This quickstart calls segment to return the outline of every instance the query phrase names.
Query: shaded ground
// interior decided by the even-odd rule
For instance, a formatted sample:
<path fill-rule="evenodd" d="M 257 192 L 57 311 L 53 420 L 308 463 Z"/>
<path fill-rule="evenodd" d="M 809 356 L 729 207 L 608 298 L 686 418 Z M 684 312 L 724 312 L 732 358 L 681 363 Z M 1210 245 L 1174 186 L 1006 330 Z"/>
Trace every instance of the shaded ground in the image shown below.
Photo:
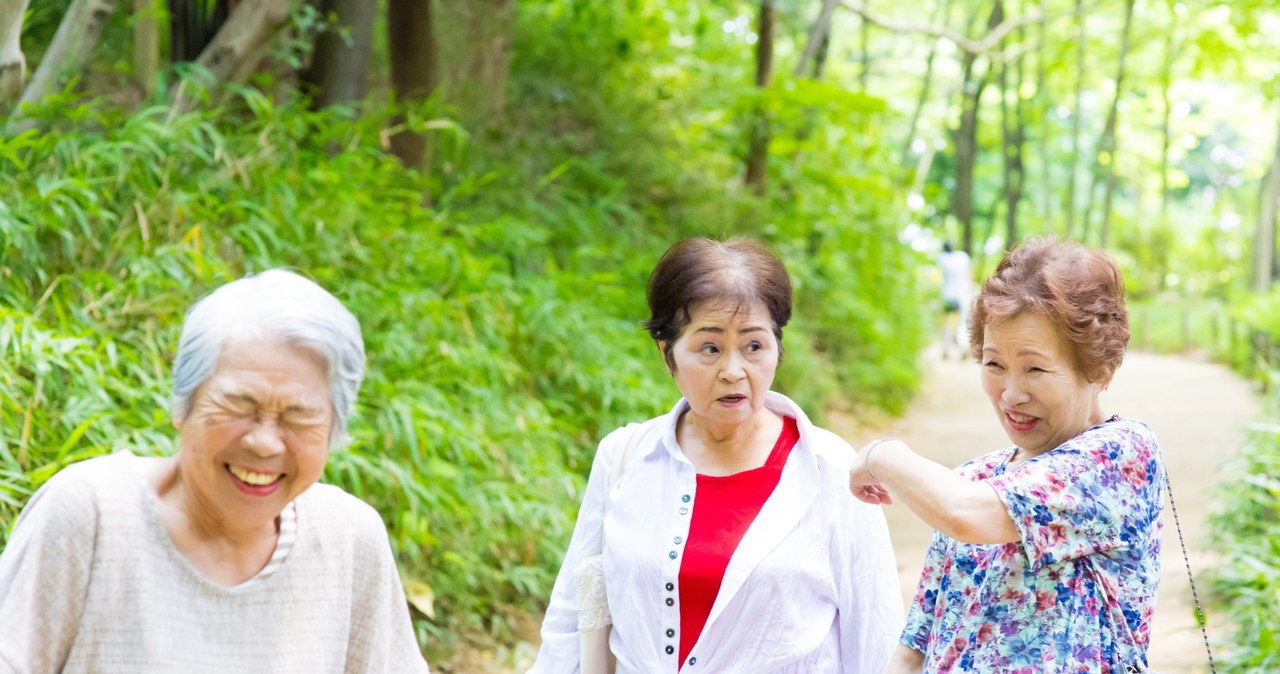
<path fill-rule="evenodd" d="M 1154 429 L 1165 457 L 1202 601 L 1207 581 L 1201 579 L 1216 559 L 1206 548 L 1206 513 L 1213 486 L 1222 478 L 1218 466 L 1241 446 L 1244 425 L 1257 418 L 1257 401 L 1248 384 L 1223 367 L 1187 358 L 1130 353 L 1103 399 L 1104 412 L 1144 420 Z M 936 351 L 924 356 L 925 379 L 919 396 L 902 419 L 857 424 L 850 420 L 836 420 L 830 427 L 858 446 L 875 437 L 890 435 L 902 438 L 918 451 L 946 465 L 956 465 L 976 455 L 1009 444 L 979 384 L 978 366 L 970 361 L 942 360 Z M 1150 654 L 1152 668 L 1169 674 L 1207 671 L 1207 657 L 1193 615 L 1191 593 L 1172 517 L 1166 514 L 1160 586 Z M 913 594 L 931 531 L 902 506 L 894 505 L 886 509 L 897 556 L 904 602 Z M 1222 638 L 1224 627 L 1209 616 L 1210 635 Z"/>

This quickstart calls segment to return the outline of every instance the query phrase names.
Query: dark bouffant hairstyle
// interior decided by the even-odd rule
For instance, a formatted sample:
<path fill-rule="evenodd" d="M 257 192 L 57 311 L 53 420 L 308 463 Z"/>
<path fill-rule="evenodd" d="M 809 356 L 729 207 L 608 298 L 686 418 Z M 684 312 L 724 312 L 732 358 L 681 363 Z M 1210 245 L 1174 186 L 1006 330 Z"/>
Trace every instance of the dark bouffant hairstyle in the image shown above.
<path fill-rule="evenodd" d="M 1122 277 L 1113 259 L 1104 252 L 1088 248 L 1080 244 L 1049 237 L 1027 240 L 1008 253 L 975 299 L 969 322 L 971 355 L 977 360 L 981 359 L 985 326 L 1007 320 L 1029 311 L 1044 315 L 1057 325 L 1070 344 L 1077 370 L 1090 382 L 1107 381 L 1122 362 L 1130 335 Z"/>
<path fill-rule="evenodd" d="M 673 344 L 691 320 L 690 307 L 696 303 L 707 300 L 740 307 L 759 301 L 768 309 L 773 325 L 773 331 L 781 350 L 782 330 L 789 320 L 792 308 L 792 290 L 789 277 L 782 262 L 757 241 L 743 237 L 721 242 L 706 238 L 690 238 L 673 245 L 661 258 L 649 278 L 647 296 L 651 317 L 642 323 L 655 341 L 666 343 L 664 353 L 669 368 L 674 369 Z"/>

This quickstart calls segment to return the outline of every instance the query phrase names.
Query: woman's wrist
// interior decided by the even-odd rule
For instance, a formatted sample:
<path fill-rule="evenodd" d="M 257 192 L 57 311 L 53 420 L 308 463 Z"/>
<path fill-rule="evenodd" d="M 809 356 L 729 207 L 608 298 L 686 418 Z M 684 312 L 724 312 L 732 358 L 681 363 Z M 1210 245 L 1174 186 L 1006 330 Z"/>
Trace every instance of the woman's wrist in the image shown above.
<path fill-rule="evenodd" d="M 864 448 L 864 469 L 868 477 L 876 483 L 880 482 L 872 467 L 872 462 L 876 449 L 883 444 L 890 442 L 897 441 L 897 439 L 892 437 L 882 438 L 873 441 Z"/>

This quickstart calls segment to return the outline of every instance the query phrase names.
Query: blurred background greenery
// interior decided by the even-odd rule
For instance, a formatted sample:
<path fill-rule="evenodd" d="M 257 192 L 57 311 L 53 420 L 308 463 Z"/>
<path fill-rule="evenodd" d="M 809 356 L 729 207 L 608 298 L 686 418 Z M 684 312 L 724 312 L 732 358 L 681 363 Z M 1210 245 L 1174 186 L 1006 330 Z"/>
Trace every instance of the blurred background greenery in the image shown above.
<path fill-rule="evenodd" d="M 204 292 L 245 273 L 286 265 L 332 289 L 362 319 L 371 361 L 348 448 L 330 457 L 326 477 L 376 505 L 388 524 L 424 646 L 441 671 L 468 671 L 455 654 L 469 649 L 508 652 L 535 626 L 569 534 L 597 439 L 618 424 L 664 412 L 677 396 L 640 324 L 647 274 L 665 247 L 684 236 L 759 236 L 785 260 L 796 284 L 796 310 L 778 387 L 815 415 L 903 410 L 919 384 L 918 353 L 936 334 L 936 254 L 945 239 L 971 252 L 980 279 L 1019 238 L 1054 233 L 1108 249 L 1122 264 L 1130 293 L 1134 348 L 1215 358 L 1268 383 L 1280 321 L 1275 238 L 1280 142 L 1276 137 L 1280 12 L 1264 0 L 1188 3 L 1159 0 L 908 0 L 904 2 L 585 0 L 240 0 L 1 0 L 23 8 L 19 45 L 29 67 L 26 86 L 3 87 L 15 51 L 0 43 L 0 120 L 0 545 L 27 497 L 62 465 L 110 451 L 171 452 L 167 373 L 183 311 Z M 1221 603 L 1241 630 L 1230 668 L 1274 667 L 1280 582 L 1276 430 L 1264 420 L 1243 453 L 1247 479 L 1221 491 Z"/>

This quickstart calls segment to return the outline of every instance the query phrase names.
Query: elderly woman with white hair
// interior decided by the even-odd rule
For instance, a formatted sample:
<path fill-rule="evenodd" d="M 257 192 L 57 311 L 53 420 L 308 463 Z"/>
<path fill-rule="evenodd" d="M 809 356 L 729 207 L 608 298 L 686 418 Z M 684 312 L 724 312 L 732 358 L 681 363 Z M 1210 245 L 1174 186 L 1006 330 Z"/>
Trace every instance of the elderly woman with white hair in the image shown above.
<path fill-rule="evenodd" d="M 173 417 L 180 445 L 174 456 L 148 457 L 125 451 L 71 465 L 50 479 L 27 504 L 0 559 L 0 672 L 426 672 L 384 526 L 376 510 L 336 487 L 318 483 L 330 450 L 347 442 L 347 421 L 366 367 L 359 322 L 333 295 L 298 274 L 274 269 L 224 285 L 189 309 L 174 365 Z"/>

